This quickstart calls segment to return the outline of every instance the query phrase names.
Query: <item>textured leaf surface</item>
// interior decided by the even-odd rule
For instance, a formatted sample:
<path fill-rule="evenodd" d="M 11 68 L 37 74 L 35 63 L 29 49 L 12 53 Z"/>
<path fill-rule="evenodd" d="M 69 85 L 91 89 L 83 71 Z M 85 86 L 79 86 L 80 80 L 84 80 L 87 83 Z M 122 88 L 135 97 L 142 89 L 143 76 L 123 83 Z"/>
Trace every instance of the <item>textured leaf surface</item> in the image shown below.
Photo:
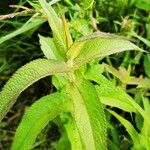
<path fill-rule="evenodd" d="M 105 116 L 103 108 L 99 102 L 99 99 L 96 92 L 94 87 L 90 82 L 83 80 L 82 81 L 76 84 L 71 84 L 69 88 L 68 87 L 68 92 L 70 93 L 73 103 L 74 111 L 73 116 L 80 135 L 83 147 L 83 149 L 90 150 L 99 150 L 99 149 L 103 150 L 107 149 L 106 138 L 106 123 Z"/>
<path fill-rule="evenodd" d="M 119 105 L 117 103 L 117 107 L 118 106 L 122 109 L 126 110 L 127 111 L 136 111 L 134 110 L 138 111 L 148 124 L 150 125 L 150 121 L 147 117 L 147 114 L 146 113 L 141 106 L 137 103 L 131 98 L 132 99 L 129 98 L 125 100 L 127 102 L 124 108 L 123 109 L 123 104 Z M 96 82 L 100 85 L 102 84 L 100 83 L 105 83 L 107 86 L 108 80 L 106 83 L 106 80 L 102 80 L 105 78 L 103 76 L 99 76 L 102 78 L 100 78 L 97 76 L 92 76 L 94 77 L 90 80 L 92 80 Z M 127 105 L 129 105 L 130 110 L 128 110 Z M 110 104 L 114 105 L 114 104 L 110 102 Z M 119 91 L 115 91 L 116 93 Z"/>
<path fill-rule="evenodd" d="M 52 60 L 42 59 L 38 59 L 27 64 L 18 70 L 6 84 L 2 90 L 0 94 L 0 122 L 6 114 L 15 102 L 20 93 L 24 90 L 29 86 L 38 80 L 49 75 L 52 75 L 58 73 L 63 73 L 69 71 L 69 69 L 65 63 L 61 61 Z"/>
<path fill-rule="evenodd" d="M 46 58 L 51 59 L 57 59 L 62 60 L 63 59 L 59 53 L 58 52 L 54 42 L 52 38 L 48 37 L 44 37 L 40 35 L 39 36 L 39 40 L 40 38 L 39 43 L 40 41 L 41 48 L 43 52 L 46 57 Z"/>
<path fill-rule="evenodd" d="M 70 106 L 69 99 L 65 94 L 60 93 L 56 93 L 54 94 L 53 94 L 43 97 L 32 105 L 27 111 L 24 116 L 21 122 L 21 123 L 17 129 L 14 139 L 13 145 L 12 146 L 12 150 L 27 150 L 31 149 L 32 145 L 34 142 L 37 136 L 41 131 L 48 123 L 49 121 L 53 119 L 63 111 L 65 111 L 69 110 Z"/>
<path fill-rule="evenodd" d="M 64 56 L 65 58 L 66 45 L 65 40 L 65 36 L 63 30 L 62 22 L 60 18 L 59 18 L 57 14 L 51 6 L 44 0 L 39 0 L 40 5 L 41 5 L 44 12 L 47 17 L 49 24 L 53 32 L 53 38 L 56 45 L 59 51 L 63 58 Z"/>
<path fill-rule="evenodd" d="M 147 123 L 144 119 L 143 124 L 143 126 L 141 130 L 141 134 L 140 134 L 142 141 L 143 139 L 143 144 L 145 145 L 146 149 L 146 150 L 150 150 L 150 131 L 149 124 L 147 124 Z M 148 119 L 149 117 L 150 119 L 150 106 L 149 99 L 145 97 L 143 97 L 142 100 L 143 100 L 144 110 L 146 111 Z"/>
<path fill-rule="evenodd" d="M 1 44 L 6 41 L 13 38 L 14 37 L 18 35 L 28 31 L 32 29 L 34 29 L 38 26 L 45 22 L 45 19 L 41 18 L 30 18 L 23 26 L 15 31 L 0 38 L 0 44 Z"/>
<path fill-rule="evenodd" d="M 107 56 L 115 53 L 124 51 L 129 50 L 142 50 L 135 45 L 129 41 L 119 36 L 116 36 L 112 34 L 108 34 L 100 32 L 95 32 L 97 33 L 91 33 L 93 34 L 84 37 L 75 42 L 71 48 L 69 50 L 67 54 L 68 56 L 71 60 L 74 59 L 75 66 L 76 65 L 80 65 L 89 62 L 89 61 L 94 59 L 94 58 Z"/>
<path fill-rule="evenodd" d="M 100 85 L 96 85 L 95 87 L 101 102 L 106 105 L 113 106 L 111 107 L 116 107 L 126 111 L 132 112 L 136 112 L 136 110 L 130 102 L 133 99 L 120 88 L 115 86 L 112 82 L 107 79 L 102 75 L 99 73 L 100 71 L 96 69 L 100 68 L 100 65 L 95 65 L 97 66 L 91 66 L 93 67 L 89 68 L 85 75 L 88 80 L 90 80 L 94 81 Z"/>

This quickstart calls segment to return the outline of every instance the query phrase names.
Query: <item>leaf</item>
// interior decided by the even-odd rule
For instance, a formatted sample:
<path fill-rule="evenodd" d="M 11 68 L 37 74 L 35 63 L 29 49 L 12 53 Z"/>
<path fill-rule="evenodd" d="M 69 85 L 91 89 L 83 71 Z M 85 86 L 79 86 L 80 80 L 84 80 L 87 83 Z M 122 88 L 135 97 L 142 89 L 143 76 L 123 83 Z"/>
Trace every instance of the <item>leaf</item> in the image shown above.
<path fill-rule="evenodd" d="M 114 150 L 119 150 L 118 146 L 112 141 L 109 139 L 108 140 L 108 145 L 109 149 Z"/>
<path fill-rule="evenodd" d="M 115 116 L 121 123 L 126 129 L 129 134 L 134 142 L 135 145 L 136 143 L 136 147 L 140 147 L 140 141 L 138 132 L 135 130 L 131 123 L 119 115 L 115 112 L 110 110 L 108 110 L 108 112 Z"/>
<path fill-rule="evenodd" d="M 94 87 L 89 81 L 83 80 L 80 82 L 76 82 L 76 84 L 72 83 L 69 86 L 66 90 L 69 94 L 70 95 L 73 102 L 73 107 L 74 111 L 72 114 L 79 133 L 83 147 L 83 149 L 89 150 L 90 149 L 95 150 L 99 150 L 99 149 L 103 150 L 107 149 L 106 131 L 107 126 L 103 107 L 102 108 L 101 103 L 99 103 L 98 97 Z"/>
<path fill-rule="evenodd" d="M 136 33 L 137 32 L 132 32 L 132 34 L 131 35 L 136 38 L 143 42 L 146 46 L 150 47 L 150 41 L 145 38 L 144 38 Z"/>
<path fill-rule="evenodd" d="M 94 1 L 95 0 L 83 0 L 84 8 L 87 9 L 91 7 L 93 5 Z"/>
<path fill-rule="evenodd" d="M 144 67 L 146 75 L 150 78 L 150 53 L 144 56 Z"/>
<path fill-rule="evenodd" d="M 79 134 L 78 129 L 75 122 L 74 121 L 70 114 L 68 115 L 61 114 L 61 122 L 65 122 L 64 125 L 65 128 L 70 142 L 71 144 L 71 150 L 79 150 L 83 148 L 82 146 L 81 139 Z M 61 148 L 57 150 L 63 149 Z M 68 147 L 67 149 L 69 149 Z M 64 143 L 63 144 L 64 146 Z"/>
<path fill-rule="evenodd" d="M 107 71 L 116 77 L 122 82 L 129 85 L 137 85 L 137 88 L 148 88 L 149 90 L 150 86 L 150 80 L 146 78 L 143 78 L 141 75 L 140 77 L 130 76 L 130 70 L 126 70 L 125 68 L 121 67 L 119 67 L 119 71 L 112 67 L 112 66 L 105 64 L 103 64 L 106 70 Z"/>
<path fill-rule="evenodd" d="M 147 117 L 147 116 L 146 112 L 142 109 L 142 107 L 137 104 L 133 99 L 129 99 L 129 98 L 125 100 L 128 105 L 129 105 L 131 110 L 127 110 L 129 109 L 126 107 L 123 108 L 123 103 L 121 107 L 121 105 L 116 105 L 118 106 L 122 109 L 126 110 L 127 111 L 136 111 L 134 110 L 138 111 L 148 124 L 150 125 L 150 121 Z M 100 75 L 98 77 L 97 73 L 95 76 L 93 73 L 93 76 L 86 76 L 87 79 L 94 81 L 100 85 L 102 84 L 103 85 L 105 84 L 109 86 L 105 86 L 106 88 L 110 86 L 108 80 L 105 79 L 104 76 Z M 111 92 L 117 93 L 118 91 L 118 90 L 114 92 L 113 89 Z M 104 90 L 108 90 L 110 89 L 106 89 Z M 114 104 L 110 102 L 112 105 Z M 108 104 L 109 106 L 109 103 Z"/>
<path fill-rule="evenodd" d="M 52 38 L 48 37 L 47 38 L 40 35 L 39 36 L 40 42 L 39 40 L 41 47 L 41 48 L 45 56 L 49 59 L 56 59 L 63 60 L 63 58 L 59 54 L 56 47 L 54 42 Z"/>
<path fill-rule="evenodd" d="M 68 96 L 62 93 L 55 93 L 41 98 L 41 99 L 35 102 L 27 111 L 23 117 L 21 122 L 18 128 L 17 129 L 14 139 L 12 147 L 12 150 L 18 150 L 22 149 L 27 150 L 31 149 L 32 145 L 34 142 L 37 136 L 48 123 L 48 122 L 52 120 L 63 111 L 68 111 L 69 107 L 70 109 L 69 101 L 70 103 Z"/>
<path fill-rule="evenodd" d="M 64 73 L 69 71 L 69 69 L 65 63 L 61 61 L 52 60 L 42 59 L 37 59 L 39 60 L 35 60 L 27 64 L 18 70 L 6 84 L 2 90 L 0 94 L 0 122 L 6 114 L 15 102 L 20 93 L 35 82 L 42 78 L 47 76 L 52 75 L 59 73 Z"/>
<path fill-rule="evenodd" d="M 110 106 L 119 108 L 125 111 L 131 112 L 135 112 L 136 110 L 129 101 L 133 100 L 132 99 L 131 97 L 124 92 L 121 88 L 117 87 L 110 81 L 102 75 L 98 72 L 100 72 L 99 70 L 95 70 L 95 68 L 99 68 L 97 67 L 102 65 L 97 65 L 95 66 L 90 66 L 92 67 L 88 69 L 85 75 L 86 79 L 94 81 L 100 85 L 95 85 L 97 93 L 101 102 L 102 103 Z"/>
<path fill-rule="evenodd" d="M 63 14 L 62 19 L 63 31 L 65 35 L 65 41 L 67 49 L 69 49 L 73 42 L 69 29 L 69 27 L 66 20 L 64 15 Z"/>
<path fill-rule="evenodd" d="M 122 36 L 116 36 L 112 34 L 108 34 L 100 32 L 95 32 L 80 39 L 74 43 L 67 53 L 67 57 L 71 60 L 74 60 L 74 65 L 76 66 L 80 66 L 96 58 L 100 57 L 104 57 L 115 53 L 122 52 L 127 50 L 131 50 L 136 49 L 134 50 L 144 51 L 126 39 L 121 37 Z"/>
<path fill-rule="evenodd" d="M 149 1 L 145 1 L 143 0 L 141 1 L 137 1 L 136 5 L 135 6 L 139 9 L 145 10 L 146 11 L 150 11 L 150 5 Z"/>
<path fill-rule="evenodd" d="M 41 18 L 37 17 L 39 18 L 35 18 L 35 15 L 33 16 L 20 28 L 14 31 L 13 32 L 6 35 L 0 38 L 0 44 L 1 44 L 6 41 L 13 38 L 18 35 L 28 31 L 32 29 L 34 29 L 39 26 L 45 22 L 45 19 Z"/>
<path fill-rule="evenodd" d="M 71 150 L 71 145 L 70 144 L 66 133 L 63 133 L 61 136 L 61 137 L 58 142 L 56 148 L 56 150 L 67 150 L 65 149 L 70 150 Z"/>
<path fill-rule="evenodd" d="M 144 119 L 143 124 L 143 126 L 141 132 L 144 136 L 145 138 L 149 138 L 150 136 L 150 131 L 149 124 L 147 124 L 147 123 Z M 147 114 L 147 118 L 150 118 L 150 106 L 149 99 L 145 97 L 142 97 L 143 104 L 144 106 L 144 110 L 145 110 Z"/>
<path fill-rule="evenodd" d="M 61 54 L 64 59 L 65 56 L 66 46 L 64 33 L 63 30 L 62 22 L 61 20 L 56 13 L 52 7 L 44 0 L 39 0 L 40 5 L 41 5 L 44 12 L 47 17 L 49 24 L 53 32 L 53 36 L 54 42 L 58 49 L 60 54 Z"/>

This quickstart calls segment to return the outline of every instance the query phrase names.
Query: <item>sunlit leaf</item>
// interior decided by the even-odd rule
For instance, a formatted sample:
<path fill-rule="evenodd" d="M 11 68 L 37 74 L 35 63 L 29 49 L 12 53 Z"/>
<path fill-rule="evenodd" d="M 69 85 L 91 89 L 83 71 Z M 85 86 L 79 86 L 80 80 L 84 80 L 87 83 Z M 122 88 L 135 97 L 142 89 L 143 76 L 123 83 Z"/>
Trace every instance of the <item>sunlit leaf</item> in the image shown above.
<path fill-rule="evenodd" d="M 57 49 L 58 49 L 60 54 L 61 54 L 64 59 L 65 55 L 66 47 L 65 39 L 65 35 L 63 31 L 62 21 L 58 16 L 52 7 L 44 0 L 39 0 L 40 5 L 41 5 L 45 15 L 46 15 L 50 26 L 53 32 L 53 38 L 55 45 L 56 43 Z"/>
<path fill-rule="evenodd" d="M 93 4 L 94 0 L 83 0 L 84 8 L 86 9 L 90 8 Z"/>
<path fill-rule="evenodd" d="M 44 77 L 55 74 L 59 73 L 63 73 L 69 71 L 69 69 L 65 63 L 61 61 L 51 60 L 42 59 L 38 59 L 31 62 L 22 67 L 17 71 L 16 72 L 6 84 L 0 93 L 0 122 L 6 114 L 15 102 L 20 93 L 35 82 Z"/>
<path fill-rule="evenodd" d="M 12 147 L 12 150 L 20 150 L 22 149 L 27 150 L 31 149 L 32 145 L 34 142 L 37 136 L 41 131 L 48 123 L 48 122 L 52 120 L 63 111 L 70 111 L 67 109 L 71 106 L 69 106 L 70 102 L 68 97 L 64 94 L 60 93 L 56 93 L 51 95 L 43 97 L 32 105 L 27 111 L 24 116 L 18 128 L 17 129 L 14 139 Z"/>
<path fill-rule="evenodd" d="M 104 111 L 103 108 L 99 102 L 99 99 L 96 92 L 94 87 L 90 82 L 82 80 L 82 81 L 75 84 L 70 84 L 67 90 L 71 96 L 72 102 L 73 100 L 74 111 L 72 114 L 80 135 L 82 143 L 84 149 L 89 149 L 89 148 L 93 150 L 99 149 L 104 150 L 106 149 L 106 128 L 107 128 Z"/>
<path fill-rule="evenodd" d="M 56 59 L 63 60 L 63 59 L 59 53 L 58 52 L 54 42 L 52 38 L 48 37 L 44 37 L 40 35 L 39 36 L 40 41 L 39 41 L 41 45 L 41 49 L 46 57 L 49 59 Z"/>
<path fill-rule="evenodd" d="M 135 50 L 144 51 L 126 39 L 112 34 L 108 34 L 100 32 L 95 32 L 97 33 L 93 33 L 84 37 L 83 37 L 74 43 L 67 53 L 68 58 L 74 62 L 75 66 L 79 66 L 92 60 L 96 58 L 101 57 L 107 56 L 115 53 L 122 52 L 128 50 Z"/>

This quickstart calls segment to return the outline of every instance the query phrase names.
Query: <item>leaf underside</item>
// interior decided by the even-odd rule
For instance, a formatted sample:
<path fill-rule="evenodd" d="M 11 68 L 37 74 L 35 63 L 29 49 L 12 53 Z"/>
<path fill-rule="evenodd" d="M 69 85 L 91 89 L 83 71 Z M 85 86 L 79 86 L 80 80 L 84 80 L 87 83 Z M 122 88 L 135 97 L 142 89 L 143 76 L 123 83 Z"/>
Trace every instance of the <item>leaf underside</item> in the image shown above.
<path fill-rule="evenodd" d="M 68 58 L 75 61 L 74 62 L 75 66 L 79 66 L 88 62 L 96 58 L 100 57 L 104 57 L 115 53 L 122 52 L 128 50 L 135 50 L 144 51 L 126 39 L 121 37 L 122 36 L 116 36 L 112 34 L 108 34 L 100 32 L 96 32 L 94 33 L 83 37 L 74 43 L 67 53 Z"/>

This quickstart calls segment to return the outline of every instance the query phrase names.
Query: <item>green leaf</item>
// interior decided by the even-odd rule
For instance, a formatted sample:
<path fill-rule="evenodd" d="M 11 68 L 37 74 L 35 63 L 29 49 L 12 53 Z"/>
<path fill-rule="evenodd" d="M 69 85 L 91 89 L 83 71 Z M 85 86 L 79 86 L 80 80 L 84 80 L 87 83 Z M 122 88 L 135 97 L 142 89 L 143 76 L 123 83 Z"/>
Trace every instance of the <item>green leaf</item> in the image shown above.
<path fill-rule="evenodd" d="M 146 46 L 150 47 L 150 41 L 145 38 L 144 38 L 136 33 L 137 32 L 132 32 L 131 35 L 136 38 L 143 42 Z"/>
<path fill-rule="evenodd" d="M 146 75 L 150 78 L 150 53 L 144 56 L 144 67 Z"/>
<path fill-rule="evenodd" d="M 44 12 L 47 17 L 49 24 L 53 32 L 53 36 L 54 42 L 63 58 L 65 57 L 66 45 L 65 40 L 65 36 L 63 30 L 62 22 L 61 20 L 56 13 L 52 7 L 44 0 L 39 0 L 40 5 L 41 5 Z"/>
<path fill-rule="evenodd" d="M 112 141 L 109 139 L 108 140 L 108 146 L 110 150 L 119 150 L 118 146 Z"/>
<path fill-rule="evenodd" d="M 100 85 L 95 85 L 97 93 L 101 102 L 102 103 L 110 106 L 119 108 L 125 111 L 132 112 L 136 112 L 136 110 L 130 102 L 133 99 L 120 88 L 115 86 L 114 84 L 102 75 L 101 75 L 97 69 L 95 71 L 95 68 L 99 68 L 97 67 L 102 65 L 97 65 L 95 66 L 91 66 L 87 71 L 85 75 L 86 79 L 94 81 Z"/>
<path fill-rule="evenodd" d="M 76 66 L 80 66 L 96 58 L 100 57 L 104 57 L 115 53 L 122 52 L 128 50 L 137 50 L 144 51 L 126 39 L 112 34 L 108 34 L 100 32 L 95 32 L 97 33 L 93 33 L 82 38 L 75 42 L 72 46 L 68 51 L 67 53 L 67 57 L 71 60 L 74 60 L 74 65 Z"/>
<path fill-rule="evenodd" d="M 22 119 L 22 120 L 18 128 L 17 129 L 14 139 L 12 147 L 12 150 L 28 150 L 32 148 L 32 144 L 33 144 L 37 136 L 41 131 L 48 123 L 48 122 L 52 120 L 63 111 L 69 111 L 69 109 L 71 105 L 69 105 L 70 100 L 67 95 L 66 95 L 62 93 L 57 93 L 53 94 L 43 97 L 32 105 L 27 111 Z"/>
<path fill-rule="evenodd" d="M 135 130 L 131 123 L 119 115 L 115 112 L 110 110 L 108 110 L 108 112 L 115 116 L 121 123 L 126 129 L 129 134 L 136 145 L 136 147 L 138 147 L 139 149 L 140 145 L 140 141 L 138 132 Z"/>
<path fill-rule="evenodd" d="M 37 17 L 39 18 L 37 18 L 34 16 L 36 15 L 33 16 L 20 28 L 14 31 L 13 32 L 6 35 L 0 38 L 0 44 L 1 44 L 6 41 L 13 38 L 18 35 L 28 31 L 32 29 L 34 29 L 39 26 L 45 22 L 45 19 Z"/>
<path fill-rule="evenodd" d="M 148 124 L 150 125 L 150 121 L 148 117 L 147 119 L 147 115 L 146 113 L 142 108 L 142 107 L 137 104 L 133 99 L 128 98 L 128 99 L 125 100 L 127 104 L 124 108 L 123 104 L 120 102 L 119 102 L 121 105 L 116 104 L 114 105 L 114 104 L 110 102 L 108 100 L 108 105 L 110 104 L 115 106 L 116 105 L 116 106 L 121 108 L 122 109 L 127 110 L 125 111 L 132 111 L 134 112 L 135 110 L 138 111 Z M 116 91 L 114 88 L 114 92 L 111 88 L 109 89 L 107 88 L 112 85 L 109 84 L 109 81 L 104 78 L 104 76 L 95 74 L 95 76 L 93 73 L 93 76 L 87 76 L 86 78 L 90 80 L 94 81 L 100 85 L 103 84 L 101 85 L 105 85 L 105 84 L 109 86 L 105 86 L 106 89 L 104 90 L 109 90 L 111 89 L 112 90 L 111 93 L 113 92 L 117 94 L 119 90 L 117 89 Z M 128 106 L 131 106 L 129 108 L 131 109 L 129 110 L 128 110 Z"/>
<path fill-rule="evenodd" d="M 61 136 L 61 137 L 58 142 L 56 148 L 56 150 L 67 150 L 65 149 L 70 150 L 71 150 L 71 146 L 66 133 L 63 133 Z"/>
<path fill-rule="evenodd" d="M 83 80 L 80 82 L 76 82 L 76 84 L 72 83 L 71 83 L 67 89 L 67 93 L 68 91 L 70 95 L 73 102 L 73 107 L 74 111 L 72 114 L 79 133 L 83 147 L 83 149 L 87 149 L 98 150 L 100 149 L 103 150 L 107 149 L 106 142 L 107 142 L 106 137 L 106 129 L 107 127 L 105 117 L 104 110 L 101 104 L 100 102 L 99 104 L 99 99 L 96 92 L 94 87 L 89 81 Z"/>
<path fill-rule="evenodd" d="M 35 60 L 27 64 L 18 70 L 6 84 L 2 90 L 0 94 L 0 122 L 6 114 L 15 102 L 20 93 L 35 82 L 42 78 L 47 76 L 52 75 L 59 73 L 64 73 L 69 71 L 70 70 L 67 66 L 65 62 L 53 60 L 41 59 L 37 59 L 39 60 Z"/>
<path fill-rule="evenodd" d="M 40 35 L 39 36 L 40 42 L 39 40 L 41 47 L 41 48 L 43 52 L 46 57 L 46 58 L 51 59 L 57 59 L 62 60 L 63 58 L 59 54 L 56 47 L 54 42 L 52 38 L 48 37 L 44 37 Z"/>
<path fill-rule="evenodd" d="M 68 115 L 61 114 L 61 121 L 64 122 L 65 122 L 64 125 L 65 128 L 68 136 L 68 138 L 71 144 L 71 150 L 79 150 L 83 148 L 82 146 L 81 139 L 79 134 L 78 129 L 75 122 L 74 121 L 70 114 Z"/>
<path fill-rule="evenodd" d="M 83 0 L 84 8 L 86 9 L 90 8 L 93 4 L 94 0 Z"/>
<path fill-rule="evenodd" d="M 146 11 L 150 11 L 150 5 L 149 1 L 147 1 L 141 0 L 143 1 L 137 1 L 137 2 L 135 6 L 139 9 L 146 10 Z"/>
<path fill-rule="evenodd" d="M 71 48 L 70 47 L 73 43 L 73 42 L 69 29 L 69 27 L 66 20 L 64 15 L 63 14 L 62 19 L 63 31 L 65 35 L 65 41 L 67 49 Z"/>
<path fill-rule="evenodd" d="M 141 137 L 143 140 L 144 142 L 145 140 L 145 144 L 148 150 L 149 148 L 150 150 L 150 131 L 149 124 L 146 124 L 148 123 L 144 120 L 143 122 L 143 126 L 141 130 L 141 134 L 142 132 Z M 145 110 L 147 114 L 147 118 L 149 118 L 150 120 L 150 106 L 149 99 L 145 97 L 142 97 L 144 107 L 144 111 Z M 142 136 L 143 134 L 143 138 Z"/>

